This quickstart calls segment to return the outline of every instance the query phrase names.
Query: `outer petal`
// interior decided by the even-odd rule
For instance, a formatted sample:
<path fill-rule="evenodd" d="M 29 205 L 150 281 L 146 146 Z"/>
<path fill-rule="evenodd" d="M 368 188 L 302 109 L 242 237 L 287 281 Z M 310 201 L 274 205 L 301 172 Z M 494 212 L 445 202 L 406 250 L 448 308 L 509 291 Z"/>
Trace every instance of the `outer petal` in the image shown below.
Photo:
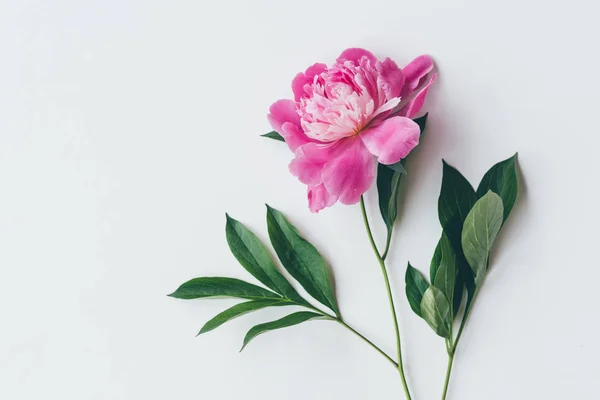
<path fill-rule="evenodd" d="M 430 86 L 431 86 L 437 76 L 436 74 L 432 74 L 430 80 L 421 88 L 411 94 L 415 97 L 407 103 L 400 111 L 399 114 L 405 116 L 409 118 L 413 118 L 419 111 L 423 105 Z"/>
<path fill-rule="evenodd" d="M 355 204 L 360 200 L 360 196 L 368 190 L 372 183 L 375 175 L 375 164 L 374 159 L 362 142 L 358 137 L 343 139 L 343 151 L 335 158 L 327 163 L 322 170 L 321 176 L 326 189 L 329 194 L 344 204 Z"/>
<path fill-rule="evenodd" d="M 377 59 L 372 53 L 367 50 L 360 48 L 349 48 L 344 50 L 341 54 L 337 59 L 337 63 L 341 64 L 345 61 L 353 61 L 357 66 L 362 57 L 367 57 L 373 66 L 377 60 Z"/>
<path fill-rule="evenodd" d="M 396 163 L 407 156 L 414 147 L 418 144 L 420 135 L 420 129 L 418 125 L 409 118 L 396 116 L 388 119 L 375 127 L 369 128 L 360 133 L 360 138 L 370 153 L 378 157 L 379 162 L 387 165 Z"/>
<path fill-rule="evenodd" d="M 292 82 L 292 88 L 294 95 L 295 101 L 299 101 L 306 93 L 304 89 L 305 85 L 309 85 L 313 83 L 315 75 L 317 75 L 327 70 L 326 64 L 320 63 L 316 63 L 310 67 L 303 73 L 298 73 Z"/>
<path fill-rule="evenodd" d="M 282 129 L 282 125 L 286 122 L 290 122 L 300 126 L 300 118 L 297 112 L 295 103 L 291 100 L 285 99 L 281 99 L 272 104 L 270 108 L 270 114 L 268 115 L 268 119 L 273 129 L 277 132 L 281 134 Z"/>
<path fill-rule="evenodd" d="M 309 185 L 318 185 L 322 183 L 321 173 L 326 164 L 338 156 L 340 152 L 344 150 L 339 141 L 327 144 L 315 143 L 308 143 L 298 148 L 295 153 L 295 157 L 289 165 L 290 172 L 295 176 L 303 183 Z"/>
<path fill-rule="evenodd" d="M 284 139 L 289 148 L 294 152 L 300 147 L 308 143 L 315 142 L 316 141 L 306 136 L 303 131 L 301 127 L 293 123 L 289 122 L 285 122 L 282 126 L 281 131 L 279 132 Z"/>
<path fill-rule="evenodd" d="M 321 184 L 314 186 L 308 186 L 308 197 L 309 207 L 310 211 L 315 213 L 327 207 L 331 206 L 335 203 L 337 199 L 333 196 L 330 195 L 324 185 L 325 184 Z"/>
<path fill-rule="evenodd" d="M 405 98 L 413 92 L 422 82 L 421 82 L 433 69 L 433 61 L 431 57 L 427 55 L 423 55 L 418 57 L 402 69 L 405 79 L 405 84 L 403 88 L 401 96 Z"/>
<path fill-rule="evenodd" d="M 387 58 L 382 62 L 376 64 L 376 68 L 380 75 L 382 83 L 381 87 L 386 96 L 386 99 L 389 100 L 400 96 L 405 81 L 404 74 L 393 60 Z"/>

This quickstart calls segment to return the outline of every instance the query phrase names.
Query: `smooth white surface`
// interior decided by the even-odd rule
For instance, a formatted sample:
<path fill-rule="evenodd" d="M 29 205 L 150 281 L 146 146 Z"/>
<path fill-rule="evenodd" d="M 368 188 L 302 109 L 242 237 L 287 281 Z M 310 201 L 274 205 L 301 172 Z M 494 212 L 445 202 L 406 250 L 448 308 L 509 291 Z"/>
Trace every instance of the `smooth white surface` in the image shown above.
<path fill-rule="evenodd" d="M 522 175 L 520 199 L 501 238 L 488 279 L 458 351 L 449 400 L 542 399 L 595 399 L 600 397 L 599 292 L 597 166 L 599 143 L 596 119 L 600 102 L 597 7 L 588 1 L 329 1 L 8 1 L 0 1 L 0 268 L 0 399 L 120 400 L 196 398 L 225 399 L 403 399 L 397 373 L 375 352 L 333 323 L 313 322 L 260 337 L 239 355 L 241 340 L 249 326 L 284 315 L 284 309 L 268 310 L 241 318 L 201 338 L 193 337 L 202 324 L 232 301 L 178 301 L 164 296 L 185 280 L 205 274 L 248 278 L 229 252 L 223 235 L 226 210 L 265 238 L 264 201 L 283 211 L 331 262 L 336 277 L 339 301 L 346 318 L 391 354 L 394 350 L 393 332 L 380 273 L 364 233 L 358 206 L 338 206 L 314 216 L 307 211 L 304 187 L 286 171 L 291 155 L 283 145 L 256 136 L 269 130 L 265 116 L 272 101 L 289 95 L 293 75 L 316 61 L 331 62 L 345 47 L 363 46 L 403 64 L 423 52 L 435 57 L 440 73 L 425 108 L 431 115 L 427 136 L 411 160 L 405 200 L 389 261 L 399 306 L 406 364 L 415 400 L 439 398 L 446 364 L 444 342 L 410 311 L 402 293 L 406 260 L 425 272 L 440 231 L 436 209 L 443 158 L 460 169 L 475 185 L 490 165 L 519 151 Z M 385 239 L 373 191 L 367 197 L 379 241 Z"/>

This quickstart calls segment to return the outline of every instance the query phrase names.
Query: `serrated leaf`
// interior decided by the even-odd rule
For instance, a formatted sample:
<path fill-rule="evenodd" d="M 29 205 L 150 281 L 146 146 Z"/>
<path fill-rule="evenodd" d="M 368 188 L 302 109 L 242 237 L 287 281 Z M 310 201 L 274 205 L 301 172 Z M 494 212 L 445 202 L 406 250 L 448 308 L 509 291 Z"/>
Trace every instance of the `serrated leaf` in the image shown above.
<path fill-rule="evenodd" d="M 207 322 L 201 329 L 198 334 L 199 335 L 213 330 L 232 319 L 247 313 L 268 307 L 279 306 L 294 305 L 293 303 L 282 299 L 283 300 L 255 300 L 235 305 L 219 314 Z"/>
<path fill-rule="evenodd" d="M 506 221 L 515 203 L 518 193 L 518 181 L 516 169 L 517 153 L 510 158 L 495 164 L 484 176 L 481 181 L 477 190 L 478 197 L 482 197 L 490 190 L 499 195 L 503 202 L 504 210 L 503 217 L 503 221 Z"/>
<path fill-rule="evenodd" d="M 421 308 L 421 303 L 424 293 L 429 287 L 428 283 L 420 272 L 408 263 L 405 279 L 406 288 L 405 289 L 408 301 L 412 309 L 418 316 L 422 317 Z"/>
<path fill-rule="evenodd" d="M 258 325 L 250 329 L 243 341 L 243 345 L 240 351 L 244 349 L 252 339 L 261 334 L 270 331 L 296 325 L 309 320 L 319 318 L 323 318 L 323 315 L 311 312 L 303 311 L 301 312 L 297 312 L 284 317 L 278 320 Z"/>
<path fill-rule="evenodd" d="M 183 299 L 193 299 L 211 297 L 228 297 L 249 299 L 253 300 L 266 299 L 282 300 L 281 296 L 268 290 L 244 281 L 235 278 L 217 277 L 202 277 L 193 279 L 184 283 L 174 292 L 168 296 Z"/>
<path fill-rule="evenodd" d="M 456 256 L 451 244 L 446 234 L 443 233 L 439 243 L 440 255 L 440 261 L 436 273 L 434 274 L 435 278 L 431 283 L 440 290 L 446 297 L 446 298 L 451 306 L 454 300 L 455 284 L 458 270 Z M 454 317 L 452 306 L 450 309 L 450 314 L 453 321 L 453 315 Z"/>
<path fill-rule="evenodd" d="M 280 134 L 275 131 L 272 131 L 267 133 L 259 136 L 264 137 L 272 139 L 279 141 L 285 142 L 285 140 Z"/>
<path fill-rule="evenodd" d="M 450 306 L 444 294 L 439 289 L 434 286 L 430 286 L 424 293 L 421 303 L 421 312 L 424 319 L 434 331 L 438 335 L 445 338 L 450 339 L 451 333 Z"/>
<path fill-rule="evenodd" d="M 465 221 L 462 236 L 462 245 L 465 256 L 474 273 L 476 286 L 479 286 L 483 279 L 487 268 L 489 254 L 495 239 L 502 226 L 504 209 L 502 199 L 494 192 L 488 190 L 487 194 L 477 201 L 468 215 Z"/>
<path fill-rule="evenodd" d="M 339 315 L 339 310 L 329 278 L 326 262 L 313 245 L 300 236 L 296 228 L 277 210 L 267 205 L 267 223 L 270 240 L 281 262 L 286 269 L 302 286 L 312 297 Z"/>
<path fill-rule="evenodd" d="M 297 292 L 286 279 L 277 269 L 268 250 L 258 237 L 247 228 L 243 224 L 227 215 L 226 230 L 226 238 L 231 251 L 236 258 L 244 268 L 266 286 L 285 297 L 299 304 L 306 305 L 308 304 Z"/>

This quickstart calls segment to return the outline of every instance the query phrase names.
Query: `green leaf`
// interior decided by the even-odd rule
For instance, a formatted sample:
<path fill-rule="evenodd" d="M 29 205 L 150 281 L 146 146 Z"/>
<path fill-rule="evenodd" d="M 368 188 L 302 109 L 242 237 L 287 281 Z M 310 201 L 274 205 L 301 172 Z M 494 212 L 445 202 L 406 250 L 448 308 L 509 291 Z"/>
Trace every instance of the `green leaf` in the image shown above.
<path fill-rule="evenodd" d="M 240 351 L 242 351 L 252 339 L 261 334 L 266 332 L 291 326 L 296 325 L 309 320 L 317 318 L 323 318 L 323 315 L 311 312 L 304 311 L 302 312 L 297 312 L 284 317 L 278 320 L 258 325 L 250 329 L 244 339 L 242 347 Z"/>
<path fill-rule="evenodd" d="M 449 339 L 451 338 L 450 306 L 444 294 L 439 289 L 434 286 L 430 286 L 424 294 L 421 303 L 421 312 L 424 319 L 434 331 L 437 334 L 442 337 Z"/>
<path fill-rule="evenodd" d="M 283 300 L 255 300 L 235 305 L 219 314 L 207 322 L 201 329 L 198 335 L 214 330 L 226 322 L 241 315 L 264 308 L 274 306 L 279 306 L 294 305 L 293 303 Z"/>
<path fill-rule="evenodd" d="M 440 261 L 436 273 L 434 274 L 435 278 L 431 283 L 440 290 L 445 296 L 451 306 L 454 300 L 455 285 L 458 271 L 456 256 L 451 244 L 446 234 L 443 233 L 439 243 L 440 254 L 439 259 Z M 449 311 L 452 318 L 454 316 L 452 306 Z"/>
<path fill-rule="evenodd" d="M 273 262 L 269 252 L 260 239 L 240 222 L 226 215 L 227 219 L 226 226 L 226 235 L 227 241 L 232 253 L 244 268 L 265 285 L 276 292 L 293 301 L 299 304 L 305 305 L 309 305 L 297 292 L 277 269 Z"/>
<path fill-rule="evenodd" d="M 499 195 L 503 202 L 504 210 L 503 217 L 503 221 L 506 221 L 515 203 L 518 193 L 518 181 L 516 169 L 517 154 L 508 159 L 500 162 L 493 166 L 484 176 L 477 190 L 478 197 L 482 197 L 490 190 Z"/>
<path fill-rule="evenodd" d="M 377 185 L 379 200 L 379 206 L 381 214 L 389 233 L 393 228 L 394 223 L 397 217 L 398 208 L 397 206 L 400 181 L 403 174 L 393 170 L 387 166 L 382 164 L 378 164 Z"/>
<path fill-rule="evenodd" d="M 235 278 L 217 277 L 203 277 L 193 279 L 184 283 L 174 292 L 168 296 L 183 299 L 193 299 L 211 297 L 229 297 L 249 299 L 253 300 L 264 299 L 268 299 L 281 300 L 282 298 L 277 294 L 263 288 Z"/>
<path fill-rule="evenodd" d="M 313 245 L 300 236 L 296 228 L 277 210 L 267 205 L 267 222 L 269 235 L 273 246 L 284 267 L 302 286 L 312 297 L 335 312 L 339 316 L 338 307 L 329 278 L 326 262 Z"/>
<path fill-rule="evenodd" d="M 430 278 L 431 282 L 434 282 L 436 277 L 437 272 L 441 263 L 442 254 L 441 245 L 441 237 L 437 245 L 436 245 L 430 266 Z"/>
<path fill-rule="evenodd" d="M 406 285 L 405 291 L 409 303 L 412 309 L 418 316 L 422 317 L 421 308 L 421 303 L 424 293 L 429 287 L 429 285 L 421 273 L 408 263 L 405 279 Z"/>
<path fill-rule="evenodd" d="M 271 132 L 261 135 L 261 137 L 264 137 L 272 139 L 279 141 L 285 142 L 285 140 L 280 134 L 275 131 L 271 131 Z"/>
<path fill-rule="evenodd" d="M 428 116 L 428 113 L 427 113 L 421 117 L 414 119 L 414 123 L 415 121 L 419 126 L 421 134 L 422 136 L 424 133 Z"/>
<path fill-rule="evenodd" d="M 463 254 L 461 238 L 464 220 L 477 200 L 477 196 L 472 186 L 464 176 L 457 170 L 443 161 L 443 174 L 442 185 L 438 202 L 438 211 L 440 222 L 444 231 L 453 247 L 456 257 L 458 268 L 458 275 L 456 280 L 454 293 L 456 294 L 453 304 L 453 309 L 455 316 L 458 312 L 464 291 L 464 287 L 472 287 L 473 277 L 473 273 Z M 434 281 L 434 263 L 432 262 L 432 273 L 431 280 Z M 469 291 L 468 302 L 470 302 L 472 297 L 473 292 Z"/>
<path fill-rule="evenodd" d="M 465 256 L 474 273 L 476 286 L 479 286 L 483 279 L 487 268 L 489 253 L 503 222 L 503 213 L 504 211 L 502 199 L 492 191 L 488 191 L 481 199 L 477 201 L 468 215 L 465 221 L 462 236 L 462 245 Z"/>

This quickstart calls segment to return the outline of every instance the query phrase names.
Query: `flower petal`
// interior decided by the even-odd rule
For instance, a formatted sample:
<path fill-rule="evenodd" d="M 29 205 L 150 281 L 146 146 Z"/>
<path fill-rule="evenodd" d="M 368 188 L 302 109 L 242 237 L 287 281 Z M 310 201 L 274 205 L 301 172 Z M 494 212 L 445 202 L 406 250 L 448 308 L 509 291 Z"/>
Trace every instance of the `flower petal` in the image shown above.
<path fill-rule="evenodd" d="M 409 118 L 397 116 L 388 119 L 377 125 L 367 129 L 360 133 L 360 138 L 370 153 L 378 157 L 378 161 L 383 164 L 389 165 L 397 162 L 406 157 L 415 146 L 419 143 L 420 129 L 418 125 Z"/>
<path fill-rule="evenodd" d="M 287 99 L 281 99 L 272 104 L 270 108 L 270 114 L 268 115 L 268 119 L 273 129 L 277 132 L 281 134 L 282 132 L 282 125 L 286 122 L 290 122 L 300 126 L 300 118 L 297 112 L 295 103 L 291 100 Z"/>
<path fill-rule="evenodd" d="M 432 71 L 434 66 L 432 58 L 427 55 L 421 55 L 414 60 L 402 69 L 405 78 L 405 82 L 401 96 L 403 99 L 410 95 L 421 84 L 423 79 Z"/>
<path fill-rule="evenodd" d="M 292 152 L 294 152 L 300 147 L 308 143 L 316 141 L 305 135 L 301 127 L 293 123 L 290 122 L 286 122 L 282 125 L 281 132 L 279 132 Z"/>
<path fill-rule="evenodd" d="M 400 110 L 399 115 L 405 116 L 409 118 L 413 118 L 419 111 L 423 105 L 430 86 L 431 86 L 437 76 L 434 72 L 427 83 L 411 95 L 415 96 Z"/>
<path fill-rule="evenodd" d="M 344 149 L 338 153 L 337 157 L 327 162 L 322 171 L 321 176 L 326 189 L 329 194 L 344 204 L 356 204 L 360 199 L 361 195 L 365 193 L 372 184 L 375 174 L 375 163 L 373 157 L 369 152 L 360 139 L 356 137 L 339 140 L 343 142 L 339 147 Z"/>
<path fill-rule="evenodd" d="M 295 155 L 289 166 L 290 172 L 295 176 L 303 183 L 309 185 L 317 185 L 322 183 L 321 173 L 326 163 L 338 156 L 339 152 L 343 149 L 339 141 L 327 144 L 317 143 L 308 143 L 300 147 L 296 150 Z"/>
<path fill-rule="evenodd" d="M 336 60 L 338 64 L 343 64 L 344 61 L 351 61 L 358 65 L 362 57 L 366 57 L 374 66 L 377 60 L 377 59 L 372 53 L 367 50 L 360 48 L 348 48 L 342 52 L 340 56 Z"/>
<path fill-rule="evenodd" d="M 382 62 L 376 64 L 376 68 L 381 77 L 382 85 L 382 89 L 386 96 L 386 99 L 389 100 L 400 96 L 405 80 L 404 75 L 402 71 L 393 60 L 387 58 Z"/>
<path fill-rule="evenodd" d="M 325 184 L 321 184 L 314 186 L 308 186 L 308 197 L 309 207 L 310 211 L 316 213 L 325 208 L 331 206 L 335 203 L 337 199 L 333 196 L 330 195 L 324 185 Z"/>
<path fill-rule="evenodd" d="M 313 83 L 315 75 L 317 75 L 327 70 L 327 65 L 322 63 L 316 63 L 310 67 L 303 73 L 298 73 L 292 82 L 292 88 L 294 95 L 295 101 L 299 101 L 303 96 L 307 94 L 304 89 L 307 84 L 309 85 Z"/>

